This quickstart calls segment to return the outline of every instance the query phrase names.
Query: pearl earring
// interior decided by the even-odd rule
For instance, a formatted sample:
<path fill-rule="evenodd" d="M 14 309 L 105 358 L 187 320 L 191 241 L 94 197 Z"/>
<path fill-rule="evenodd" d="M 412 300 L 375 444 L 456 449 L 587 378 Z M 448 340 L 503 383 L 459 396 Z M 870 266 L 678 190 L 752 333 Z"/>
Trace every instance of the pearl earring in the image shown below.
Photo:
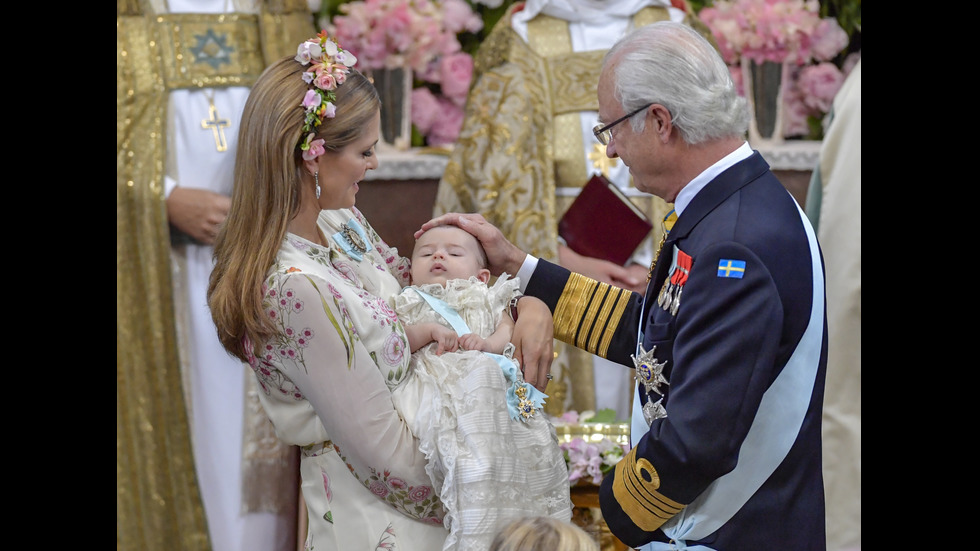
<path fill-rule="evenodd" d="M 321 194 L 321 189 L 318 180 L 318 173 L 317 171 L 314 175 L 316 184 L 315 186 L 315 190 L 316 198 L 319 199 Z"/>

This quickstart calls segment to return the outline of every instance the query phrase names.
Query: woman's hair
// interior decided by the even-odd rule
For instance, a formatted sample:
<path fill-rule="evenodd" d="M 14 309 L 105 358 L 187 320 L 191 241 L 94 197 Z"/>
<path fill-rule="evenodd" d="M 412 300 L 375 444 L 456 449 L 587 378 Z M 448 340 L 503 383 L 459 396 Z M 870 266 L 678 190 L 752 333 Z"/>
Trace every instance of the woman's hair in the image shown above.
<path fill-rule="evenodd" d="M 638 28 L 622 39 L 606 53 L 603 65 L 617 63 L 613 73 L 615 95 L 625 112 L 631 112 L 651 102 L 663 105 L 671 114 L 673 124 L 685 142 L 694 145 L 715 139 L 744 136 L 748 126 L 747 99 L 738 95 L 728 67 L 713 45 L 696 31 L 681 23 L 662 21 Z M 630 122 L 635 132 L 642 132 L 645 125 L 645 117 L 631 117 Z"/>
<path fill-rule="evenodd" d="M 252 87 L 242 113 L 235 163 L 234 182 L 230 212 L 216 239 L 214 251 L 215 265 L 209 280 L 208 301 L 221 344 L 229 353 L 243 360 L 247 360 L 243 337 L 257 344 L 273 333 L 274 329 L 262 306 L 263 284 L 284 238 L 289 223 L 300 207 L 300 185 L 309 185 L 311 176 L 305 173 L 299 144 L 304 135 L 305 110 L 302 103 L 309 86 L 301 76 L 307 68 L 288 55 L 266 68 Z M 327 150 L 339 150 L 358 139 L 381 106 L 377 90 L 367 78 L 352 67 L 345 82 L 336 88 L 336 116 L 325 120 L 315 131 Z"/>
<path fill-rule="evenodd" d="M 489 551 L 599 551 L 599 545 L 586 531 L 574 524 L 563 522 L 551 517 L 541 516 L 514 520 L 501 529 L 490 544 Z"/>

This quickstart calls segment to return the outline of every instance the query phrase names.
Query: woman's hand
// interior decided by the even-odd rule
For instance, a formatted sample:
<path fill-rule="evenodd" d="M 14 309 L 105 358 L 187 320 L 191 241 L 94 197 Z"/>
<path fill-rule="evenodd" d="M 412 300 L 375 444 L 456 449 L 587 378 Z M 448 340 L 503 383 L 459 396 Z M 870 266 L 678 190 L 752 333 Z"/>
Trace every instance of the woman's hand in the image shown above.
<path fill-rule="evenodd" d="M 551 311 L 545 303 L 536 297 L 522 296 L 518 302 L 518 315 L 512 341 L 515 346 L 514 356 L 520 363 L 525 381 L 544 393 L 549 381 L 551 365 L 554 359 L 554 324 Z"/>

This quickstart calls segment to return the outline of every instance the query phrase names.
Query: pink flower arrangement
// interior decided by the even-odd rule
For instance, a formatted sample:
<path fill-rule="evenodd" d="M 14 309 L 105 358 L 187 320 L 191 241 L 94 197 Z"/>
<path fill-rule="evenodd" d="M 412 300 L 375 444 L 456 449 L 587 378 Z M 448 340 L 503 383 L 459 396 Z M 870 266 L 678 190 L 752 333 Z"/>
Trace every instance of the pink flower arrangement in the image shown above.
<path fill-rule="evenodd" d="M 629 449 L 627 445 L 619 443 L 605 436 L 597 441 L 594 434 L 588 438 L 591 442 L 581 437 L 575 437 L 565 442 L 560 443 L 569 472 L 569 485 L 573 486 L 581 482 L 599 485 L 604 475 L 614 468 Z M 564 412 L 559 416 L 550 418 L 555 426 L 593 423 L 614 423 L 616 413 L 610 409 L 605 409 L 597 413 L 593 411 L 578 412 L 573 410 Z"/>
<path fill-rule="evenodd" d="M 412 97 L 411 115 L 413 124 L 430 145 L 452 144 L 459 135 L 463 117 L 463 107 L 472 77 L 473 61 L 469 53 L 463 52 L 457 35 L 465 32 L 476 33 L 483 28 L 483 20 L 465 0 L 356 0 L 340 5 L 340 14 L 333 18 L 331 27 L 338 40 L 356 54 L 362 67 L 368 70 L 405 67 L 412 70 L 416 84 Z"/>
<path fill-rule="evenodd" d="M 461 47 L 456 35 L 465 31 L 475 32 L 483 28 L 482 19 L 462 0 L 357 0 L 342 4 L 339 8 L 340 14 L 332 19 L 332 32 L 345 47 L 356 54 L 364 69 L 375 69 L 407 67 L 420 74 L 428 71 L 430 64 L 437 62 L 439 57 L 460 51 Z"/>
<path fill-rule="evenodd" d="M 569 470 L 569 484 L 574 485 L 581 481 L 588 482 L 595 485 L 599 485 L 604 475 L 614 468 L 628 450 L 626 446 L 616 443 L 606 437 L 595 443 L 589 443 L 579 436 L 570 441 L 560 444 Z"/>
<path fill-rule="evenodd" d="M 820 119 L 825 115 L 835 94 L 843 82 L 845 74 L 831 61 L 848 46 L 849 37 L 834 17 L 820 18 L 818 0 L 715 0 L 711 6 L 706 7 L 699 12 L 700 19 L 710 28 L 724 58 L 729 65 L 740 92 L 744 94 L 741 65 L 746 59 L 755 63 L 772 62 L 784 64 L 784 71 L 789 71 L 784 97 L 784 120 L 783 135 L 789 137 L 813 134 L 809 118 Z"/>
<path fill-rule="evenodd" d="M 819 3 L 815 0 L 716 0 L 713 4 L 701 10 L 699 16 L 711 29 L 723 56 L 729 64 L 735 64 L 743 57 L 760 63 L 765 61 L 805 63 L 813 56 L 810 42 L 821 20 L 819 13 Z"/>

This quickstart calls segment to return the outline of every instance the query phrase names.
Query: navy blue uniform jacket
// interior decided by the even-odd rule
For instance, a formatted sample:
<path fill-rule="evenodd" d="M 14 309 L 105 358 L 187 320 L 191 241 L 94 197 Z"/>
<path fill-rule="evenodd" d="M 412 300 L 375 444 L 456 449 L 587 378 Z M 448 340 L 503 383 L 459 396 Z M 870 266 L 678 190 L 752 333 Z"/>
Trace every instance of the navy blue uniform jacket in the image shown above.
<path fill-rule="evenodd" d="M 540 259 L 524 293 L 544 299 L 554 313 L 556 338 L 633 368 L 642 318 L 642 347 L 652 353 L 667 382 L 659 387 L 666 416 L 654 419 L 645 435 L 632 434 L 633 448 L 600 485 L 600 502 L 603 515 L 614 535 L 634 548 L 649 542 L 675 540 L 720 551 L 773 549 L 796 550 L 825 550 L 825 522 L 821 459 L 821 415 L 826 364 L 826 330 L 822 258 L 806 217 L 758 152 L 727 169 L 699 192 L 673 224 L 644 297 L 587 278 Z M 658 305 L 657 297 L 671 273 L 672 260 L 679 252 L 690 257 L 690 268 L 675 313 Z M 635 400 L 648 401 L 643 386 Z"/>

